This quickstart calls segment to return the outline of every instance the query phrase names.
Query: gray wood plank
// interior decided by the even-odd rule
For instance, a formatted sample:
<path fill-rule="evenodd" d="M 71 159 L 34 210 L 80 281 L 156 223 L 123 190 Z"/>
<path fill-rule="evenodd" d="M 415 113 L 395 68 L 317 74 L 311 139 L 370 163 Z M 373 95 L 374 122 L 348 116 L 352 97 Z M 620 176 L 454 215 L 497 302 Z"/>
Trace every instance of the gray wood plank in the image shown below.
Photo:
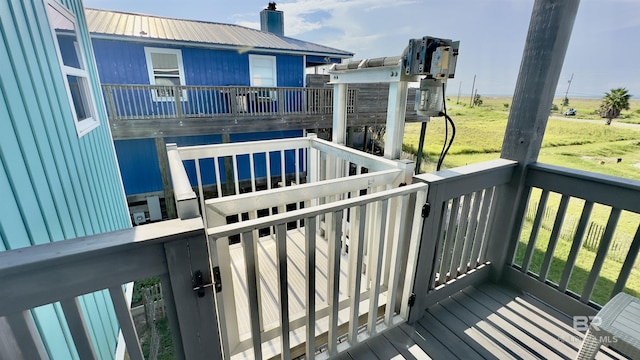
<path fill-rule="evenodd" d="M 377 358 L 383 360 L 392 358 L 396 356 L 402 356 L 398 350 L 393 346 L 385 336 L 378 336 L 371 340 L 366 343 L 369 348 L 373 351 Z"/>
<path fill-rule="evenodd" d="M 444 323 L 449 320 L 450 314 L 446 313 L 447 317 L 440 309 L 441 305 L 436 305 L 429 308 L 424 317 L 418 322 L 424 329 L 430 333 L 451 351 L 457 357 L 463 359 L 473 359 L 484 358 L 483 355 L 487 355 L 489 359 L 496 359 L 492 356 L 485 351 L 481 354 L 462 340 L 456 333 L 455 329 L 448 328 Z"/>
<path fill-rule="evenodd" d="M 449 329 L 484 358 L 489 359 L 501 359 L 514 355 L 506 352 L 496 343 L 475 327 L 473 323 L 470 324 L 464 321 L 469 315 L 464 313 L 452 311 L 451 307 L 460 307 L 451 297 L 440 302 L 438 306 L 435 306 L 429 309 L 429 312 L 435 316 Z"/>
<path fill-rule="evenodd" d="M 461 293 L 461 300 L 460 304 L 492 326 L 495 330 L 494 336 L 500 334 L 510 339 L 513 343 L 518 344 L 512 348 L 513 344 L 509 344 L 511 351 L 518 353 L 525 352 L 531 354 L 523 358 L 544 358 L 544 356 L 537 351 L 538 343 L 529 340 L 524 333 L 500 317 L 494 314 L 495 307 L 486 306 L 481 302 L 474 298 L 474 289 L 470 288 Z"/>
<path fill-rule="evenodd" d="M 383 336 L 398 350 L 400 354 L 407 359 L 413 359 L 417 357 L 411 352 L 416 344 L 424 353 L 425 353 L 434 358 L 453 358 L 451 353 L 441 344 L 430 336 L 430 334 L 426 336 L 422 335 L 425 331 L 417 323 L 413 325 L 402 324 L 399 326 L 383 333 Z"/>
<path fill-rule="evenodd" d="M 552 349 L 547 348 L 547 346 L 541 343 L 540 339 L 532 336 L 527 330 L 518 325 L 516 321 L 522 321 L 519 315 L 507 309 L 503 309 L 503 305 L 485 294 L 485 293 L 475 288 L 470 288 L 464 291 L 465 295 L 474 300 L 464 304 L 466 306 L 481 317 L 485 317 L 492 325 L 524 347 L 537 358 L 554 359 L 559 359 L 564 358 Z"/>
<path fill-rule="evenodd" d="M 366 342 L 357 345 L 354 347 L 348 350 L 348 354 L 354 359 L 376 359 L 377 357 L 376 355 L 367 344 Z M 376 338 L 373 338 L 373 340 L 377 340 L 377 336 Z"/>
<path fill-rule="evenodd" d="M 486 284 L 479 288 L 479 289 L 492 298 L 503 304 L 503 309 L 507 309 L 518 315 L 511 318 L 515 323 L 540 340 L 541 342 L 546 344 L 560 355 L 565 354 L 574 358 L 581 343 L 575 337 L 575 333 L 563 326 L 559 326 L 557 322 L 548 319 L 531 310 L 515 301 L 514 297 L 509 296 L 504 293 L 494 285 Z"/>
<path fill-rule="evenodd" d="M 467 301 L 471 301 L 463 293 L 459 293 L 451 297 L 453 301 L 448 303 L 445 307 L 461 319 L 471 327 L 473 327 L 483 334 L 488 339 L 496 343 L 501 349 L 508 354 L 507 357 L 524 359 L 534 357 L 531 353 L 491 324 L 462 305 Z"/>

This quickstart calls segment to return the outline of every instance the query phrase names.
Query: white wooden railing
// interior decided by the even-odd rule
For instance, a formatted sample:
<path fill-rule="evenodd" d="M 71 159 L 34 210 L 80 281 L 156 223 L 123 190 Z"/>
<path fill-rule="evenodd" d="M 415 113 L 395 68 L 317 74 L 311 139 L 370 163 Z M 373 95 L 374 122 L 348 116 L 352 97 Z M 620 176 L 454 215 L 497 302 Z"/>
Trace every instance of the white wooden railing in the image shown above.
<path fill-rule="evenodd" d="M 637 261 L 640 244 L 640 182 L 543 164 L 534 164 L 527 169 L 525 195 L 531 205 L 536 203 L 537 208 L 532 208 L 533 218 L 528 220 L 526 213 L 521 220 L 521 233 L 519 239 L 511 239 L 518 243 L 511 262 L 512 269 L 506 274 L 509 281 L 517 284 L 570 314 L 578 315 L 593 314 L 607 301 L 622 290 L 639 296 L 638 289 L 625 289 L 634 273 L 636 284 L 640 272 Z M 592 241 L 589 248 L 584 247 L 589 222 L 595 219 L 605 224 L 605 230 Z M 588 264 L 576 265 L 580 256 L 589 258 Z M 616 258 L 608 257 L 609 252 L 615 250 L 617 254 Z M 609 272 L 605 277 L 602 272 L 605 268 Z M 545 213 L 552 215 L 547 219 L 543 218 Z M 538 250 L 541 244 L 547 251 Z"/>
<path fill-rule="evenodd" d="M 414 164 L 404 161 L 392 161 L 327 142 L 312 135 L 304 138 L 177 148 L 168 145 L 171 169 L 193 162 L 195 171 L 194 185 L 198 193 L 201 209 L 207 225 L 212 253 L 212 266 L 220 284 L 216 289 L 216 300 L 222 331 L 222 344 L 226 358 L 236 355 L 262 357 L 264 345 L 267 356 L 289 353 L 300 341 L 291 342 L 286 334 L 312 328 L 309 324 L 323 323 L 318 334 L 311 332 L 293 339 L 306 339 L 307 355 L 312 355 L 316 350 L 315 336 L 326 332 L 327 354 L 336 354 L 338 337 L 349 338 L 339 349 L 362 340 L 362 331 L 371 336 L 381 329 L 377 323 L 379 307 L 384 306 L 386 313 L 383 327 L 392 325 L 406 317 L 409 292 L 413 274 L 407 262 L 399 260 L 414 255 L 421 221 L 415 215 L 424 199 L 426 186 L 422 184 L 398 187 L 410 183 Z M 304 253 L 304 261 L 295 265 L 308 270 L 304 275 L 306 285 L 287 290 L 288 276 L 283 260 L 295 261 L 293 253 Z M 319 274 L 332 278 L 319 291 L 316 286 L 315 259 L 317 255 L 330 257 L 329 263 L 318 267 Z M 281 315 L 266 321 L 264 311 L 270 310 L 261 298 L 272 296 L 274 292 L 279 293 L 275 311 Z M 297 312 L 287 305 L 288 292 L 308 302 Z M 285 237 L 296 237 L 305 237 L 304 250 L 286 251 L 287 242 L 294 249 L 294 241 Z M 275 242 L 277 253 L 270 255 L 257 245 L 265 239 Z M 341 271 L 349 274 L 341 281 L 356 293 L 338 293 Z M 304 287 L 318 293 L 323 302 L 315 305 L 316 297 L 305 296 Z M 206 184 L 202 176 L 208 170 L 215 184 Z M 351 330 L 338 333 L 337 326 L 349 322 Z M 230 182 L 233 186 L 232 196 L 225 196 L 224 186 Z M 368 317 L 364 331 L 359 320 L 361 315 Z M 278 285 L 269 287 L 269 281 L 277 281 Z M 228 224 L 230 218 L 238 223 Z M 255 170 L 262 167 L 262 175 Z M 247 298 L 246 305 L 239 298 Z M 244 170 L 239 159 L 244 159 Z M 224 167 L 224 158 L 230 166 Z M 283 334 L 277 329 L 287 329 Z"/>
<path fill-rule="evenodd" d="M 135 85 L 102 85 L 110 121 L 145 119 L 206 118 L 232 116 L 255 117 L 274 116 L 292 114 L 303 115 L 332 114 L 333 90 L 329 88 L 263 87 L 235 86 L 183 86 Z M 357 90 L 349 90 L 347 112 L 352 113 L 356 111 Z"/>

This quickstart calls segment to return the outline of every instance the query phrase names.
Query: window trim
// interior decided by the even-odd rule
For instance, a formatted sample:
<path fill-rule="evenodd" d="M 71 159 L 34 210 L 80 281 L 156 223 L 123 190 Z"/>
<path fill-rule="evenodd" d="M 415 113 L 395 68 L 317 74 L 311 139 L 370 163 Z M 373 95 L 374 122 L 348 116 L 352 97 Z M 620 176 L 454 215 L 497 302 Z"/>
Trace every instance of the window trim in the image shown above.
<path fill-rule="evenodd" d="M 50 6 L 68 20 L 73 23 L 75 30 L 75 37 L 74 46 L 76 50 L 79 64 L 82 68 L 77 68 L 65 65 L 62 56 L 60 45 L 55 30 L 54 25 L 47 14 L 47 19 L 54 44 L 65 87 L 77 134 L 79 138 L 85 135 L 100 125 L 95 97 L 94 97 L 91 79 L 87 70 L 86 56 L 80 43 L 80 37 L 78 31 L 79 27 L 75 16 L 71 11 L 61 4 L 54 0 L 43 0 L 45 8 L 45 13 L 47 13 L 46 6 Z M 68 80 L 68 76 L 72 76 L 84 79 L 87 86 L 83 89 L 84 95 L 88 102 L 86 111 L 90 113 L 87 118 L 80 120 L 76 111 L 76 107 Z"/>
<path fill-rule="evenodd" d="M 255 86 L 254 81 L 253 72 L 254 72 L 252 64 L 254 59 L 267 59 L 272 60 L 272 70 L 274 77 L 274 83 L 273 87 L 277 87 L 277 61 L 276 56 L 270 55 L 265 55 L 249 54 L 249 68 L 250 82 L 250 86 Z"/>
<path fill-rule="evenodd" d="M 182 57 L 182 50 L 174 48 L 145 47 L 144 48 L 149 80 L 150 85 L 156 85 L 154 69 L 153 67 L 151 54 L 154 53 L 169 54 L 173 54 L 177 56 L 180 86 L 186 86 L 185 75 Z M 175 101 L 175 96 L 158 96 L 156 91 L 151 91 L 153 101 Z M 187 101 L 185 89 L 182 92 L 181 101 Z"/>

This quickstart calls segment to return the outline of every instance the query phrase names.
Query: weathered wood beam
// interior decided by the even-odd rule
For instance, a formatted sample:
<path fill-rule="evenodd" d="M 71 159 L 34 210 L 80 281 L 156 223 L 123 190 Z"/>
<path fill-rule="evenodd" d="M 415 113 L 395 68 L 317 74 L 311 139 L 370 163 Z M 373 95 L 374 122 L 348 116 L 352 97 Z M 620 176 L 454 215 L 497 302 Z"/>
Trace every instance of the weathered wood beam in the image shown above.
<path fill-rule="evenodd" d="M 155 137 L 155 144 L 160 170 L 162 182 L 166 211 L 168 219 L 173 219 L 177 218 L 177 214 L 175 204 L 175 200 L 171 183 L 170 172 L 165 141 L 163 137 Z"/>
<path fill-rule="evenodd" d="M 492 228 L 491 236 L 492 240 L 487 255 L 494 265 L 492 269 L 492 279 L 499 280 L 515 249 L 527 201 L 526 196 L 525 174 L 527 166 L 537 160 L 550 112 L 551 105 L 561 71 L 580 0 L 536 0 L 534 4 L 519 74 L 503 143 L 501 157 L 518 161 L 518 165 L 514 171 L 511 182 L 499 190 L 497 200 L 497 211 Z"/>

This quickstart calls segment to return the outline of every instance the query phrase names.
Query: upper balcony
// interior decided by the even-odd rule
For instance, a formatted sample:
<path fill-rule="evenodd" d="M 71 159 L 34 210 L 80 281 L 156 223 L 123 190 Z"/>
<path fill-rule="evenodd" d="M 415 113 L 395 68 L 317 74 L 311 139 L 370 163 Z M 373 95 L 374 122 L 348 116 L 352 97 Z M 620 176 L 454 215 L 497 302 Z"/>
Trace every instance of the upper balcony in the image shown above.
<path fill-rule="evenodd" d="M 145 85 L 103 85 L 102 88 L 112 132 L 114 139 L 141 138 L 149 137 L 199 135 L 205 133 L 224 133 L 298 129 L 312 129 L 331 128 L 333 109 L 333 88 L 270 88 L 239 86 L 167 86 Z M 385 125 L 388 93 L 387 88 L 373 84 L 350 85 L 347 107 L 347 119 L 349 126 Z M 413 109 L 415 93 L 414 88 L 409 92 L 406 121 L 413 122 L 421 120 Z"/>

